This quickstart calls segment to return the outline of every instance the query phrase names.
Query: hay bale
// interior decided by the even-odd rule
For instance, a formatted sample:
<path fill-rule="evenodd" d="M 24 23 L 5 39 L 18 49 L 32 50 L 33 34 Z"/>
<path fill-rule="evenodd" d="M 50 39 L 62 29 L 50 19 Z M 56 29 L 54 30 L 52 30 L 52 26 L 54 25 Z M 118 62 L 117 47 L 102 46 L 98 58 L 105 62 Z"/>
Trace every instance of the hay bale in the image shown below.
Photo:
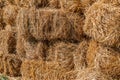
<path fill-rule="evenodd" d="M 50 62 L 46 62 L 39 60 L 25 60 L 25 62 L 24 60 L 21 68 L 22 75 L 22 79 L 25 80 L 74 80 L 75 79 L 77 75 L 77 71 L 70 71 L 68 72 L 59 70 L 58 67 L 60 66 L 57 66 L 57 63 Z"/>
<path fill-rule="evenodd" d="M 87 66 L 89 67 L 93 67 L 94 65 L 95 58 L 96 56 L 96 52 L 98 49 L 99 44 L 95 41 L 93 40 L 92 39 L 89 43 L 88 49 L 86 54 Z"/>
<path fill-rule="evenodd" d="M 45 78 L 47 77 L 45 77 L 48 73 L 50 76 L 49 72 L 50 74 L 51 70 L 54 70 L 55 64 L 54 63 L 50 64 L 46 64 L 46 63 L 40 60 L 26 60 L 24 61 L 23 62 L 21 67 L 22 79 L 25 80 L 47 80 Z M 52 75 L 50 79 L 53 77 L 53 72 Z"/>
<path fill-rule="evenodd" d="M 77 45 L 76 44 L 61 42 L 59 42 L 57 43 L 52 46 L 50 46 L 50 49 L 49 47 L 47 54 L 46 55 L 46 59 L 49 63 L 49 61 L 55 63 L 57 63 L 59 67 L 60 70 L 69 71 L 74 69 L 74 67 L 73 54 L 74 54 L 77 47 Z"/>
<path fill-rule="evenodd" d="M 5 75 L 14 76 L 20 76 L 21 75 L 20 70 L 21 65 L 22 61 L 15 55 L 4 55 L 3 60 L 4 69 L 4 73 Z"/>
<path fill-rule="evenodd" d="M 16 52 L 16 38 L 15 33 L 9 31 L 4 30 L 0 31 L 1 36 L 0 34 L 0 51 L 1 51 L 5 54 L 15 54 Z"/>
<path fill-rule="evenodd" d="M 108 76 L 110 75 L 106 75 L 98 71 L 97 71 L 93 68 L 88 68 L 82 71 L 80 71 L 79 70 L 78 75 L 76 79 L 77 80 L 114 80 L 110 77 Z"/>
<path fill-rule="evenodd" d="M 113 48 L 106 47 L 100 46 L 98 46 L 98 50 L 95 52 L 97 53 L 96 56 L 94 63 L 96 69 L 100 71 L 105 74 L 109 75 L 113 77 L 118 77 L 119 76 L 120 78 L 120 52 L 118 52 L 114 50 L 113 49 Z"/>
<path fill-rule="evenodd" d="M 77 48 L 75 53 L 73 54 L 74 58 L 75 70 L 81 70 L 87 67 L 86 55 L 87 53 L 88 48 L 89 44 L 88 46 L 89 42 L 90 41 L 84 40 L 81 42 L 80 43 Z"/>
<path fill-rule="evenodd" d="M 3 19 L 4 21 L 7 25 L 16 26 L 16 21 L 15 23 L 17 15 L 18 11 L 18 10 L 17 6 L 8 4 L 8 5 L 3 8 Z"/>
<path fill-rule="evenodd" d="M 17 22 L 18 30 L 21 31 L 21 35 L 25 36 L 25 35 L 29 34 L 36 38 L 38 40 L 44 40 L 59 39 L 70 40 L 68 39 L 80 40 L 81 40 L 81 39 L 83 32 L 82 28 L 84 23 L 83 22 L 83 18 L 79 16 L 76 14 L 68 13 L 70 14 L 66 13 L 60 11 L 62 10 L 50 9 L 45 9 L 35 10 L 34 8 L 28 9 L 22 8 L 19 13 L 18 15 Z"/>
<path fill-rule="evenodd" d="M 96 3 L 90 7 L 86 14 L 86 18 L 84 27 L 83 28 L 84 32 L 89 36 L 93 38 L 94 40 L 99 42 L 105 45 L 114 46 L 119 42 L 120 34 L 120 27 L 119 29 L 120 24 L 119 19 L 120 21 L 120 8 L 118 7 L 113 6 L 109 4 L 107 4 L 96 2 L 98 3 Z"/>

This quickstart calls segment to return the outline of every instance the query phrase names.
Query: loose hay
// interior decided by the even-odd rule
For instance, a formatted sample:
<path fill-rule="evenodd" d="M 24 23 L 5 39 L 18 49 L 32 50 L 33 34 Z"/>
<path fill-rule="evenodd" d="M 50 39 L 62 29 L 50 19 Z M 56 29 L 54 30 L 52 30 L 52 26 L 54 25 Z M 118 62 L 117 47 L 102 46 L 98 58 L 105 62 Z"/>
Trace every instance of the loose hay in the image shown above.
<path fill-rule="evenodd" d="M 57 63 L 60 69 L 60 70 L 69 71 L 74 69 L 74 67 L 73 54 L 74 54 L 77 47 L 77 45 L 75 44 L 62 42 L 58 42 L 60 43 L 57 43 L 50 47 L 47 54 L 45 55 L 47 56 L 46 59 L 49 63 L 50 60 L 50 62 Z"/>
<path fill-rule="evenodd" d="M 15 54 L 16 52 L 16 40 L 15 33 L 9 31 L 4 30 L 0 31 L 1 36 L 0 34 L 0 51 L 1 51 L 5 54 Z"/>
<path fill-rule="evenodd" d="M 97 71 L 93 68 L 94 69 L 90 68 L 88 68 L 84 70 L 79 72 L 77 77 L 76 80 L 114 80 L 112 78 L 107 75 L 104 74 L 98 71 Z"/>
<path fill-rule="evenodd" d="M 3 22 L 3 9 L 0 8 L 0 31 L 4 29 Z"/>
<path fill-rule="evenodd" d="M 118 7 L 113 6 L 109 4 L 97 3 L 96 3 L 90 7 L 86 14 L 86 18 L 84 28 L 83 28 L 85 33 L 89 36 L 93 38 L 95 40 L 103 44 L 113 46 L 117 44 L 119 40 L 120 36 L 120 21 L 119 23 L 120 19 L 120 8 Z"/>
<path fill-rule="evenodd" d="M 14 76 L 20 76 L 21 75 L 20 70 L 21 65 L 22 61 L 17 57 L 15 56 L 17 55 L 4 55 L 4 57 L 2 61 L 3 61 L 4 69 L 4 73 L 5 75 Z"/>
<path fill-rule="evenodd" d="M 101 71 L 101 72 L 111 76 L 114 77 L 118 77 L 118 75 L 120 79 L 120 52 L 118 52 L 112 49 L 113 48 L 99 46 L 97 51 L 96 54 L 97 52 L 95 60 L 94 63 L 95 61 L 95 66 L 97 70 Z"/>
<path fill-rule="evenodd" d="M 19 13 L 18 15 L 17 22 L 18 30 L 22 31 L 21 32 L 21 35 L 25 35 L 24 36 L 28 34 L 29 36 L 29 34 L 36 38 L 38 40 L 43 40 L 60 39 L 64 40 L 68 39 L 66 40 L 72 39 L 77 40 L 81 40 L 81 39 L 83 32 L 82 28 L 84 23 L 83 22 L 83 18 L 79 16 L 76 14 L 67 14 L 63 12 L 59 11 L 61 10 L 49 9 L 45 9 L 35 10 L 34 8 L 28 9 L 22 8 Z"/>
<path fill-rule="evenodd" d="M 87 66 L 86 55 L 88 47 L 89 41 L 87 43 L 87 40 L 81 42 L 80 43 L 77 48 L 75 53 L 73 54 L 74 58 L 75 70 L 81 70 L 86 68 Z"/>

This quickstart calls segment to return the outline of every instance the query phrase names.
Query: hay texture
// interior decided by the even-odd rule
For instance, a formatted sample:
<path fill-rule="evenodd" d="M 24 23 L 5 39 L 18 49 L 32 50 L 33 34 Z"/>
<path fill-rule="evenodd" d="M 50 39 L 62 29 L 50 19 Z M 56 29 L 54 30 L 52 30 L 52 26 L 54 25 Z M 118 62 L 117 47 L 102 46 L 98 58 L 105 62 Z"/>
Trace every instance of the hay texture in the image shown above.
<path fill-rule="evenodd" d="M 18 0 L 17 2 L 20 7 L 25 7 L 29 8 L 33 7 L 40 8 L 47 7 L 49 5 L 49 1 L 47 0 Z"/>
<path fill-rule="evenodd" d="M 119 6 L 120 5 L 120 1 L 118 0 L 101 0 L 102 4 L 103 3 L 114 5 Z"/>
<path fill-rule="evenodd" d="M 55 65 L 54 63 L 50 64 L 46 64 L 45 62 L 38 60 L 25 60 L 22 65 L 21 69 L 22 77 L 23 80 L 46 80 L 45 77 L 45 75 L 49 74 L 50 76 L 49 72 L 50 73 L 53 68 L 54 71 Z M 52 80 L 51 77 L 54 77 L 52 76 L 49 78 Z"/>
<path fill-rule="evenodd" d="M 38 60 L 25 60 L 22 65 L 21 69 L 22 75 L 22 80 L 74 80 L 77 76 L 77 71 L 73 71 L 75 70 L 67 72 L 65 71 L 58 70 L 58 68 L 57 63 L 47 62 L 42 61 Z"/>
<path fill-rule="evenodd" d="M 2 62 L 3 60 L 4 69 L 4 73 L 5 75 L 14 76 L 20 76 L 21 75 L 20 70 L 20 69 L 22 62 L 16 55 L 4 55 L 3 59 Z"/>
<path fill-rule="evenodd" d="M 82 71 L 78 72 L 78 76 L 77 76 L 76 80 L 114 80 L 110 77 L 108 76 L 110 75 L 106 75 L 98 71 L 97 71 L 93 68 L 88 68 Z"/>
<path fill-rule="evenodd" d="M 109 4 L 100 3 L 96 3 L 90 7 L 86 14 L 86 18 L 84 28 L 83 28 L 85 33 L 89 36 L 93 38 L 95 40 L 105 45 L 114 46 L 119 42 L 120 34 L 120 27 L 119 29 L 120 23 L 119 21 L 120 17 L 120 8 L 118 7 L 113 6 Z"/>
<path fill-rule="evenodd" d="M 77 14 L 67 14 L 63 12 L 59 11 L 61 10 L 49 9 L 45 9 L 35 10 L 34 8 L 28 9 L 22 8 L 19 12 L 17 19 L 17 24 L 19 32 L 20 31 L 21 35 L 25 36 L 29 36 L 26 34 L 29 34 L 36 38 L 38 40 L 45 40 L 58 39 L 67 40 L 72 39 L 77 40 L 81 40 L 81 37 L 83 33 L 82 28 L 84 23 L 83 22 L 83 18 L 78 16 Z"/>
<path fill-rule="evenodd" d="M 16 22 L 16 18 L 18 11 L 18 10 L 17 6 L 8 4 L 8 5 L 3 8 L 3 19 L 6 24 L 7 25 L 16 26 L 15 23 L 16 25 L 15 20 Z"/>
<path fill-rule="evenodd" d="M 16 42 L 15 33 L 9 31 L 4 30 L 0 31 L 1 36 L 0 34 L 0 51 L 1 51 L 5 54 L 15 54 L 16 52 Z"/>
<path fill-rule="evenodd" d="M 120 79 L 120 59 L 119 61 L 120 57 L 120 52 L 118 52 L 112 49 L 113 48 L 99 46 L 97 51 L 96 54 L 97 52 L 95 60 L 94 63 L 95 61 L 95 66 L 97 70 L 101 71 L 101 72 L 111 76 L 114 77 L 119 77 Z"/>
<path fill-rule="evenodd" d="M 96 57 L 96 52 L 98 49 L 99 44 L 95 41 L 94 40 L 90 40 L 89 43 L 88 50 L 87 48 L 86 56 L 87 66 L 89 67 L 93 67 L 94 66 L 94 62 Z"/>
<path fill-rule="evenodd" d="M 77 47 L 76 52 L 72 55 L 74 56 L 74 60 L 75 68 L 74 66 L 75 70 L 81 70 L 86 68 L 87 66 L 86 56 L 88 47 L 89 45 L 89 41 L 85 40 L 82 41 L 82 43 L 81 41 Z"/>
<path fill-rule="evenodd" d="M 69 71 L 74 69 L 74 67 L 73 54 L 74 54 L 77 47 L 77 45 L 75 44 L 62 42 L 58 42 L 60 43 L 57 43 L 52 46 L 49 47 L 51 48 L 49 48 L 47 53 L 46 56 L 47 56 L 46 59 L 49 63 L 50 62 L 57 63 L 60 69 L 60 70 Z"/>

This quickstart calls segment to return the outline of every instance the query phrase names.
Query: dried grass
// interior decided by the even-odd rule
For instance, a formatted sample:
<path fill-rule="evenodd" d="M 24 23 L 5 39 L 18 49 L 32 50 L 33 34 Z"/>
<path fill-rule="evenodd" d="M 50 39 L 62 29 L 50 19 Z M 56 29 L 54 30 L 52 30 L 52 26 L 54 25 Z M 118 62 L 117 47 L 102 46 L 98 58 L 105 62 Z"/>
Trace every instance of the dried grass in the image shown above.
<path fill-rule="evenodd" d="M 110 77 L 108 76 L 110 75 L 106 75 L 98 71 L 97 71 L 93 68 L 88 68 L 84 70 L 79 72 L 77 77 L 76 80 L 114 80 Z"/>
<path fill-rule="evenodd" d="M 94 63 L 95 61 L 95 68 L 103 73 L 104 73 L 113 77 L 119 77 L 120 79 L 120 52 L 118 52 L 114 50 L 111 48 L 107 47 L 99 46 L 97 51 L 96 54 L 97 52 L 96 57 Z"/>
<path fill-rule="evenodd" d="M 29 9 L 22 8 L 24 9 L 21 9 L 18 15 L 17 22 L 18 30 L 21 31 L 21 35 L 27 36 L 27 33 L 29 36 L 29 34 L 36 38 L 38 40 L 42 40 L 61 39 L 68 40 L 70 39 L 81 40 L 81 37 L 83 33 L 82 28 L 84 23 L 83 22 L 83 18 L 78 16 L 77 14 L 67 14 L 63 12 L 60 11 L 62 10 L 51 9 L 47 9 L 35 10 L 34 8 L 27 10 Z"/>
<path fill-rule="evenodd" d="M 87 66 L 86 56 L 89 44 L 89 41 L 85 40 L 83 40 L 83 41 L 78 44 L 80 45 L 78 45 L 75 53 L 73 54 L 74 58 L 75 70 L 81 70 L 86 68 Z"/>
<path fill-rule="evenodd" d="M 20 76 L 21 75 L 20 70 L 21 65 L 22 61 L 15 55 L 11 54 L 13 55 L 4 55 L 2 62 L 3 60 L 3 64 L 1 65 L 4 65 L 4 73 L 5 75 L 14 76 Z"/>
<path fill-rule="evenodd" d="M 16 42 L 15 33 L 9 31 L 4 30 L 0 31 L 1 36 L 0 34 L 0 51 L 1 51 L 5 54 L 15 54 L 16 52 Z"/>
<path fill-rule="evenodd" d="M 59 42 L 57 43 L 52 46 L 49 47 L 51 48 L 49 48 L 47 53 L 46 56 L 47 56 L 46 59 L 49 63 L 50 62 L 57 63 L 60 69 L 60 70 L 69 71 L 74 69 L 74 67 L 73 54 L 74 54 L 77 47 L 77 45 L 76 44 L 61 42 Z"/>
<path fill-rule="evenodd" d="M 101 3 L 97 2 L 99 3 L 96 3 L 90 7 L 86 14 L 86 18 L 85 23 L 84 29 L 83 27 L 85 33 L 89 36 L 93 38 L 95 40 L 103 44 L 112 46 L 116 45 L 119 41 L 120 35 L 120 27 L 119 29 L 120 23 L 119 24 L 120 16 L 120 8 L 118 7 L 113 6 L 109 4 L 105 4 Z"/>

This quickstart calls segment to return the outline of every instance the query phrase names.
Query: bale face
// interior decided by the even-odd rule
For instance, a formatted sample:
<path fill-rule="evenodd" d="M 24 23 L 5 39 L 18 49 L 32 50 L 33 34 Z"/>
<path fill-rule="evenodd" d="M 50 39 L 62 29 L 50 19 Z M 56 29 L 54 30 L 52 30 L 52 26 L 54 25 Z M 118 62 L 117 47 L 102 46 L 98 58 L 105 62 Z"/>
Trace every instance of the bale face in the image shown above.
<path fill-rule="evenodd" d="M 119 21 L 120 17 L 120 11 L 119 7 L 117 7 L 107 4 L 96 3 L 90 7 L 86 14 L 86 18 L 84 28 L 83 28 L 85 33 L 89 36 L 93 38 L 95 40 L 105 45 L 114 46 L 118 43 L 120 36 L 120 27 L 119 29 L 120 23 Z"/>
<path fill-rule="evenodd" d="M 87 40 L 81 42 L 80 43 L 77 48 L 75 53 L 73 54 L 74 58 L 75 70 L 81 70 L 87 67 L 86 56 L 87 51 L 88 47 L 89 41 L 87 43 Z"/>
<path fill-rule="evenodd" d="M 47 76 L 48 74 L 51 75 L 49 74 L 52 70 L 53 69 L 54 70 L 55 65 L 54 63 L 50 64 L 48 64 L 42 61 L 38 60 L 25 60 L 22 65 L 21 69 L 22 77 L 23 80 L 46 80 L 45 78 L 47 78 L 46 74 Z M 49 77 L 52 77 L 49 79 L 48 80 L 50 80 L 50 79 L 53 80 L 51 78 L 54 76 L 54 72 L 53 70 L 53 73 L 50 74 L 53 74 Z"/>
<path fill-rule="evenodd" d="M 50 9 L 46 9 L 36 10 L 32 8 L 33 9 L 21 9 L 18 15 L 17 22 L 18 30 L 21 31 L 20 34 L 26 36 L 24 35 L 30 34 L 38 40 L 45 40 L 58 39 L 67 40 L 65 39 L 69 40 L 70 39 L 81 40 L 82 32 L 83 34 L 82 28 L 84 23 L 83 22 L 83 18 L 78 16 L 77 14 L 67 14 L 63 12 L 62 12 L 59 10 Z M 25 14 L 28 13 L 29 13 L 29 15 Z"/>
<path fill-rule="evenodd" d="M 98 71 L 97 71 L 93 68 L 88 68 L 80 72 L 78 72 L 78 76 L 77 76 L 76 80 L 114 80 L 112 78 L 107 75 L 104 74 Z"/>
<path fill-rule="evenodd" d="M 75 48 L 76 50 L 77 45 L 69 43 L 60 42 L 55 44 L 49 48 L 48 53 L 46 59 L 49 63 L 49 61 L 52 62 L 58 63 L 59 68 L 62 70 L 69 71 L 73 69 L 74 68 L 73 55 L 75 52 Z"/>
<path fill-rule="evenodd" d="M 16 42 L 15 33 L 8 31 L 3 30 L 3 31 L 0 32 L 1 36 L 0 34 L 0 50 L 5 54 L 15 54 L 16 52 Z"/>
<path fill-rule="evenodd" d="M 20 70 L 21 65 L 22 61 L 14 55 L 4 55 L 3 61 L 4 69 L 4 73 L 5 75 L 14 76 L 20 76 L 21 75 Z"/>
<path fill-rule="evenodd" d="M 95 60 L 94 63 L 95 61 L 95 65 L 96 69 L 97 69 L 103 73 L 107 74 L 113 77 L 118 77 L 119 76 L 120 78 L 120 62 L 119 58 L 120 60 L 120 56 L 119 52 L 117 52 L 111 48 L 99 46 L 98 49 Z"/>

